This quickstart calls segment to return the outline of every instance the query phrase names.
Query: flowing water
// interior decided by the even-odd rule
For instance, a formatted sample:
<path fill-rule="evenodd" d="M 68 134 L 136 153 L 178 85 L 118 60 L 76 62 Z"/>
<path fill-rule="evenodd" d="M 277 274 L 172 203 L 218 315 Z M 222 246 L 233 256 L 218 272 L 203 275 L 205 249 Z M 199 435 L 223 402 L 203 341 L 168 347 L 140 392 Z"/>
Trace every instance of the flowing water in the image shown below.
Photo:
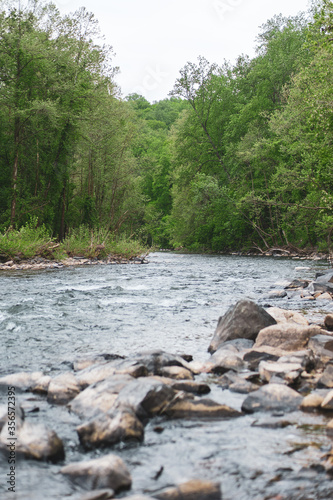
<path fill-rule="evenodd" d="M 183 255 L 162 252 L 151 254 L 149 265 L 85 266 L 58 270 L 1 272 L 0 277 L 0 331 L 2 339 L 0 354 L 0 374 L 38 370 L 54 375 L 70 369 L 74 359 L 88 353 L 110 353 L 124 355 L 159 348 L 172 353 L 191 354 L 195 360 L 203 361 L 209 358 L 207 350 L 218 319 L 237 300 L 247 298 L 265 306 L 269 304 L 292 309 L 301 309 L 310 314 L 318 310 L 318 302 L 303 301 L 298 298 L 271 299 L 268 295 L 269 290 L 283 288 L 285 282 L 297 278 L 314 278 L 315 271 L 327 265 L 323 262 L 299 261 L 288 259 L 223 256 Z M 120 445 L 108 450 L 98 450 L 84 454 L 74 429 L 81 421 L 64 407 L 50 406 L 41 395 L 22 394 L 21 399 L 26 409 L 26 418 L 33 422 L 41 422 L 54 429 L 64 441 L 66 454 L 65 463 L 100 456 L 111 451 L 119 454 L 130 468 L 133 482 L 131 493 L 145 493 L 151 495 L 162 487 L 193 478 L 208 479 L 221 482 L 223 500 L 261 500 L 292 491 L 290 498 L 312 500 L 333 498 L 333 481 L 328 478 L 319 465 L 321 456 L 330 448 L 331 442 L 322 429 L 328 418 L 299 412 L 284 415 L 288 425 L 283 429 L 272 426 L 272 415 L 259 414 L 228 420 L 186 421 L 153 419 L 145 429 L 145 439 L 142 445 Z M 0 458 L 0 497 L 13 500 L 79 498 L 79 491 L 58 473 L 61 465 L 22 461 L 17 466 L 17 494 L 6 493 L 5 476 L 7 466 L 5 457 Z M 211 398 L 239 409 L 245 396 L 225 391 L 213 384 Z M 333 305 L 322 300 L 321 311 L 333 311 Z M 164 428 L 162 433 L 154 432 L 157 426 Z M 203 381 L 208 380 L 209 375 L 200 375 Z"/>

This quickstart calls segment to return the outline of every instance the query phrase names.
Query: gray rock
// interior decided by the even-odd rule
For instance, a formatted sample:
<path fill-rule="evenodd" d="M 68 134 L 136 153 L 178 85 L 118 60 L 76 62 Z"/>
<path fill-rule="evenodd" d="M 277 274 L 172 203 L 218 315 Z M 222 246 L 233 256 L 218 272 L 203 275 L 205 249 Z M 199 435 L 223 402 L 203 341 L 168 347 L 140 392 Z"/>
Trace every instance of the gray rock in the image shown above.
<path fill-rule="evenodd" d="M 113 415 L 111 414 L 106 414 L 81 425 L 76 428 L 81 444 L 87 448 L 92 448 L 112 445 L 119 442 L 123 442 L 131 440 L 142 441 L 144 436 L 143 426 L 132 410 L 125 410 L 119 411 Z"/>
<path fill-rule="evenodd" d="M 191 399 L 186 395 L 180 395 L 176 398 L 163 410 L 163 414 L 170 418 L 234 418 L 243 415 L 240 412 L 226 405 L 222 405 L 208 398 L 201 398 Z"/>
<path fill-rule="evenodd" d="M 154 350 L 152 351 L 147 351 L 137 354 L 131 358 L 139 363 L 144 365 L 150 375 L 159 375 L 163 376 L 163 370 L 167 367 L 176 366 L 185 368 L 191 371 L 189 363 L 182 357 L 177 355 L 172 354 L 161 350 Z"/>
<path fill-rule="evenodd" d="M 303 315 L 296 311 L 283 309 L 276 307 L 271 307 L 265 310 L 275 319 L 278 324 L 281 323 L 285 323 L 287 322 L 294 323 L 302 325 L 308 325 L 308 321 L 307 320 Z"/>
<path fill-rule="evenodd" d="M 32 424 L 26 421 L 16 427 L 15 453 L 18 455 L 22 455 L 27 458 L 31 458 L 36 460 L 56 462 L 64 459 L 64 447 L 62 442 L 55 432 L 47 428 L 41 424 Z M 7 426 L 5 425 L 0 434 L 0 448 L 8 450 L 7 446 L 11 439 L 7 431 Z"/>
<path fill-rule="evenodd" d="M 223 346 L 215 352 L 211 357 L 211 358 L 207 364 L 207 367 L 211 366 L 210 371 L 214 373 L 221 374 L 226 372 L 230 370 L 239 371 L 243 369 L 245 365 L 241 357 L 237 354 L 229 349 L 224 349 L 224 346 Z"/>
<path fill-rule="evenodd" d="M 131 408 L 139 418 L 143 419 L 149 417 L 160 414 L 162 411 L 176 395 L 176 391 L 171 386 L 160 381 L 152 377 L 147 377 L 134 380 L 123 388 L 119 393 L 115 406 L 116 409 L 127 408 Z"/>
<path fill-rule="evenodd" d="M 299 395 L 300 394 L 284 384 L 275 384 L 271 383 L 262 387 L 255 392 L 249 394 L 242 404 L 242 411 L 248 413 L 252 413 L 260 411 L 273 411 L 280 410 L 286 412 L 297 410 L 301 403 L 303 398 Z"/>
<path fill-rule="evenodd" d="M 85 489 L 90 490 L 110 488 L 116 492 L 130 488 L 132 482 L 130 474 L 125 464 L 122 459 L 115 455 L 111 454 L 99 458 L 86 461 L 76 462 L 65 466 L 60 471 L 63 475 L 67 476 L 76 484 Z"/>
<path fill-rule="evenodd" d="M 109 377 L 117 374 L 120 375 L 126 374 L 136 377 L 146 376 L 148 373 L 146 367 L 141 363 L 135 360 L 116 360 L 105 363 L 90 366 L 76 373 L 76 378 L 79 386 L 83 389 L 94 383 L 102 381 Z"/>
<path fill-rule="evenodd" d="M 162 376 L 172 378 L 178 380 L 193 380 L 193 375 L 191 371 L 186 368 L 179 366 L 165 366 L 159 370 L 159 374 Z"/>
<path fill-rule="evenodd" d="M 274 355 L 266 352 L 262 352 L 254 350 L 250 351 L 244 355 L 243 360 L 247 363 L 250 370 L 252 371 L 256 371 L 261 361 L 266 361 L 270 360 L 272 361 L 276 361 L 280 358 L 279 357 L 278 355 Z"/>
<path fill-rule="evenodd" d="M 276 362 L 272 361 L 262 361 L 259 365 L 259 371 L 261 378 L 264 382 L 270 382 L 271 378 L 276 375 L 284 379 L 286 379 L 291 372 L 296 372 L 296 379 L 300 375 L 303 369 L 301 362 L 296 362 L 292 363 L 277 361 Z"/>
<path fill-rule="evenodd" d="M 333 410 L 333 391 L 330 391 L 326 396 L 322 402 L 321 404 L 321 408 L 325 410 Z"/>
<path fill-rule="evenodd" d="M 74 375 L 70 372 L 68 372 L 57 376 L 50 381 L 48 388 L 47 399 L 49 403 L 60 404 L 66 404 L 76 396 L 80 392 L 80 388 Z"/>
<path fill-rule="evenodd" d="M 314 291 L 329 292 L 333 292 L 333 271 L 328 271 L 328 272 L 322 275 L 318 276 L 314 282 L 312 283 Z"/>
<path fill-rule="evenodd" d="M 68 406 L 73 412 L 86 419 L 89 419 L 95 417 L 101 413 L 107 413 L 114 405 L 117 399 L 119 392 L 127 385 L 135 379 L 129 375 L 115 375 L 100 382 L 98 382 L 88 387 L 84 390 L 71 401 Z"/>
<path fill-rule="evenodd" d="M 75 500 L 108 500 L 114 498 L 114 491 L 111 489 L 99 489 L 101 490 L 97 490 L 75 497 Z"/>
<path fill-rule="evenodd" d="M 232 392 L 235 392 L 245 394 L 255 391 L 259 388 L 258 384 L 253 383 L 245 378 L 249 374 L 238 374 L 232 371 L 229 371 L 222 376 L 218 381 L 218 385 L 222 387 L 222 389 L 228 389 Z M 254 379 L 256 377 L 252 374 Z"/>
<path fill-rule="evenodd" d="M 287 351 L 292 351 L 303 350 L 307 345 L 310 338 L 320 333 L 321 331 L 320 327 L 316 325 L 312 326 L 305 326 L 288 323 L 281 323 L 262 329 L 258 334 L 254 348 L 255 349 L 262 346 L 266 346 L 275 347 Z"/>
<path fill-rule="evenodd" d="M 324 323 L 325 327 L 329 332 L 333 331 L 333 314 L 329 314 L 325 316 Z"/>
<path fill-rule="evenodd" d="M 229 309 L 224 316 L 219 318 L 217 327 L 212 340 L 208 349 L 209 353 L 214 353 L 224 342 L 240 338 L 255 340 L 260 330 L 268 326 L 276 324 L 275 319 L 270 316 L 264 309 L 251 301 L 245 300 L 244 301 L 240 301 Z"/>
<path fill-rule="evenodd" d="M 13 386 L 17 389 L 28 390 L 40 380 L 44 375 L 42 372 L 20 372 L 0 377 L 0 386 Z"/>
<path fill-rule="evenodd" d="M 220 484 L 215 482 L 205 481 L 195 479 L 171 488 L 166 489 L 154 494 L 154 498 L 162 500 L 222 500 Z"/>
<path fill-rule="evenodd" d="M 317 364 L 322 364 L 324 365 L 333 359 L 333 335 L 325 334 L 320 334 L 313 337 L 309 340 L 308 347 L 312 353 L 315 359 Z"/>
<path fill-rule="evenodd" d="M 318 387 L 320 387 L 333 388 L 333 364 L 332 366 L 331 364 L 326 366 L 324 371 L 322 375 L 318 381 Z"/>

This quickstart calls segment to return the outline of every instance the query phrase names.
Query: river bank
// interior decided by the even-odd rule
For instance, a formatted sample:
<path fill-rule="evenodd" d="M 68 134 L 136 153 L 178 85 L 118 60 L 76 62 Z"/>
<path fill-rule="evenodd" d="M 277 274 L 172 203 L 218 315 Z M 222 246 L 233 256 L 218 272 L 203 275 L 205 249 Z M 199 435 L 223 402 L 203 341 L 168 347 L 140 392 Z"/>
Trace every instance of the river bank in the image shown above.
<path fill-rule="evenodd" d="M 47 370 L 39 359 L 39 370 L 2 372 L 2 387 L 16 386 L 17 395 L 17 456 L 32 453 L 35 458 L 18 458 L 16 499 L 45 498 L 55 499 L 67 497 L 79 500 L 143 495 L 150 498 L 193 498 L 222 500 L 294 499 L 328 500 L 333 494 L 330 423 L 333 417 L 324 400 L 331 394 L 330 373 L 333 338 L 323 310 L 332 303 L 328 298 L 305 299 L 306 289 L 313 298 L 317 292 L 332 294 L 323 290 L 325 273 L 311 281 L 309 271 L 300 268 L 288 284 L 281 272 L 290 261 L 247 259 L 229 258 L 170 257 L 161 269 L 161 256 L 152 256 L 151 266 L 86 269 L 89 279 L 86 286 L 75 281 L 84 269 L 68 268 L 66 272 L 53 274 L 53 279 L 69 277 L 61 287 L 65 294 L 57 297 L 57 302 L 74 301 L 76 290 L 80 290 L 72 312 L 81 305 L 81 323 L 85 324 L 82 305 L 92 287 L 91 277 L 100 279 L 108 269 L 110 281 L 122 271 L 127 283 L 129 273 L 160 276 L 149 300 L 166 286 L 170 292 L 168 298 L 157 296 L 160 312 L 151 344 L 145 339 L 149 353 L 132 346 L 136 337 L 129 337 L 124 350 L 117 349 L 113 333 L 105 346 L 97 336 L 96 327 L 90 330 L 92 352 L 78 348 L 76 355 L 57 353 L 58 365 Z M 204 356 L 189 355 L 181 329 L 180 317 L 176 316 L 178 331 L 169 344 L 170 350 L 155 348 L 165 323 L 165 331 L 172 337 L 171 317 L 163 307 L 186 284 L 185 295 L 189 300 L 193 289 L 200 290 L 201 282 L 212 268 L 217 283 L 219 267 L 223 277 L 221 298 L 226 299 L 227 278 L 230 274 L 233 292 L 229 309 L 222 313 L 218 326 L 209 324 L 200 346 Z M 250 309 L 242 312 L 231 306 L 244 302 L 246 279 L 254 285 L 257 281 L 257 295 L 271 323 L 258 325 L 252 339 L 243 330 L 239 338 L 232 338 L 231 326 L 245 314 L 247 325 L 254 314 Z M 275 284 L 257 280 L 261 274 L 250 272 L 252 266 L 259 271 L 275 266 Z M 165 281 L 174 270 L 177 277 L 183 269 L 184 279 L 181 283 Z M 121 309 L 122 321 L 133 315 L 133 310 Z M 128 323 L 127 329 L 145 329 L 137 321 Z M 131 287 L 139 290 L 142 302 L 143 285 L 133 281 Z M 303 304 L 301 315 L 291 311 L 294 304 Z M 39 275 L 31 274 L 25 285 L 32 281 L 34 289 Z M 210 295 L 216 293 L 213 278 L 209 276 Z M 113 302 L 123 293 L 117 283 Z M 190 312 L 192 317 L 202 301 L 200 297 Z M 221 339 L 221 333 L 228 326 L 230 337 Z M 200 312 L 208 318 L 212 303 Z M 208 290 L 204 287 L 202 299 L 207 301 Z M 197 262 L 199 270 L 194 273 L 193 262 Z M 288 296 L 278 298 L 282 289 Z M 30 302 L 15 305 L 16 310 Z M 232 310 L 232 322 L 226 321 Z M 329 275 L 324 286 L 330 287 Z M 312 318 L 312 309 L 316 314 L 316 322 Z M 154 280 L 146 284 L 152 288 Z M 95 298 L 102 306 L 101 297 Z M 282 308 L 288 302 L 290 309 Z M 26 413 L 23 419 L 20 408 Z"/>

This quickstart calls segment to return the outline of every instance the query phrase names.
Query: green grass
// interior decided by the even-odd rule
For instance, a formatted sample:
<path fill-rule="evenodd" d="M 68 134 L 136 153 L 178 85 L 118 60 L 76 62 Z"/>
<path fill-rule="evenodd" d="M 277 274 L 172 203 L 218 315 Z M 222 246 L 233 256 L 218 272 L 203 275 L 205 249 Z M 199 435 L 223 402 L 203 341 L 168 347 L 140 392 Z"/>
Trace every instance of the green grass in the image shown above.
<path fill-rule="evenodd" d="M 68 257 L 80 256 L 82 257 L 103 259 L 110 255 L 117 257 L 123 257 L 128 259 L 147 253 L 147 248 L 142 245 L 138 241 L 122 237 L 116 237 L 111 233 L 103 229 L 97 229 L 93 230 L 84 226 L 72 230 L 66 238 L 60 244 L 53 240 L 44 226 L 37 227 L 37 221 L 34 220 L 18 230 L 11 229 L 0 235 L 0 260 L 3 261 L 15 259 L 30 259 L 38 256 L 53 260 L 62 260 Z"/>

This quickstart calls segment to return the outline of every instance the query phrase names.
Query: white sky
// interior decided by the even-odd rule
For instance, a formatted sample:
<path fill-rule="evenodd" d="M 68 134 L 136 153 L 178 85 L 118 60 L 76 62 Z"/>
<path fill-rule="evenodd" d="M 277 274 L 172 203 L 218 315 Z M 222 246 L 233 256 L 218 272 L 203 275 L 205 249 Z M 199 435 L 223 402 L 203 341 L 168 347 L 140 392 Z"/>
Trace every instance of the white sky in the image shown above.
<path fill-rule="evenodd" d="M 99 22 L 107 43 L 112 45 L 115 53 L 114 65 L 120 67 L 120 73 L 116 79 L 121 88 L 123 96 L 136 92 L 142 95 L 152 102 L 166 98 L 179 75 L 179 71 L 188 61 L 196 62 L 198 55 L 204 56 L 209 62 L 222 64 L 225 59 L 232 62 L 242 53 L 254 57 L 255 39 L 259 32 L 259 26 L 275 15 L 281 13 L 286 16 L 295 15 L 301 11 L 308 11 L 309 0 L 151 0 L 53 0 L 63 14 L 83 6 L 94 13 Z"/>

